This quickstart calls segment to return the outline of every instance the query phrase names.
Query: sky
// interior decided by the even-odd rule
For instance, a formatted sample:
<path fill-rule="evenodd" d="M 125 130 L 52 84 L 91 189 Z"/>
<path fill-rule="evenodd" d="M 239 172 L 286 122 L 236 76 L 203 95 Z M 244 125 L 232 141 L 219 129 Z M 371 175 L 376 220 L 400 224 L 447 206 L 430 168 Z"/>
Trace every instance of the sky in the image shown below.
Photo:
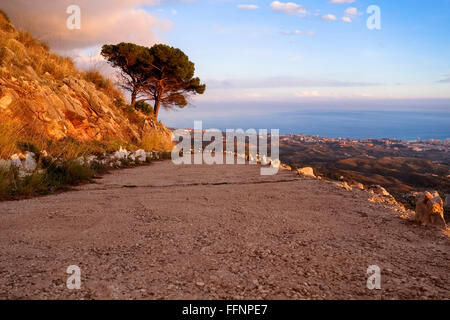
<path fill-rule="evenodd" d="M 192 107 L 181 112 L 162 112 L 162 119 L 173 125 L 199 117 L 223 117 L 290 112 L 304 108 L 325 109 L 450 111 L 450 0 L 296 0 L 290 1 L 180 0 L 45 0 L 34 1 L 21 0 L 0 0 L 0 6 L 11 16 L 13 23 L 29 30 L 60 53 L 74 57 L 81 68 L 99 67 L 106 73 L 111 73 L 98 54 L 101 44 L 128 41 L 149 46 L 155 43 L 164 43 L 182 49 L 196 65 L 196 73 L 207 86 L 206 94 L 191 99 Z M 65 10 L 71 3 L 81 7 L 81 30 L 67 30 L 65 23 L 68 16 Z M 370 30 L 366 24 L 371 15 L 366 11 L 371 4 L 380 7 L 381 29 Z"/>

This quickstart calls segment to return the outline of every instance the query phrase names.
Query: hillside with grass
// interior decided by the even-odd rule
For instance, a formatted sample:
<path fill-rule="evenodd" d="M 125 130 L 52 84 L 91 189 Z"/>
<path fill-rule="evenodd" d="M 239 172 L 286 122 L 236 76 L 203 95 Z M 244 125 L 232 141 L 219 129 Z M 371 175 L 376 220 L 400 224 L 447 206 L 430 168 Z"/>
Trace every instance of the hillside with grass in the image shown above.
<path fill-rule="evenodd" d="M 0 199 L 7 199 L 19 195 L 32 195 L 53 190 L 61 185 L 70 184 L 90 178 L 98 171 L 73 160 L 96 155 L 101 159 L 123 148 L 129 151 L 168 151 L 172 148 L 171 131 L 144 110 L 130 107 L 125 101 L 124 96 L 111 79 L 106 78 L 96 70 L 84 71 L 78 70 L 70 58 L 60 56 L 50 51 L 47 45 L 41 42 L 24 30 L 17 30 L 10 22 L 6 14 L 0 11 Z M 26 177 L 20 176 L 11 163 L 21 165 L 20 160 L 24 164 L 28 161 L 37 161 L 37 169 Z M 53 170 L 57 177 L 49 177 L 48 173 Z"/>
<path fill-rule="evenodd" d="M 95 151 L 106 151 L 112 143 L 111 148 L 118 149 L 119 145 L 142 147 L 148 150 L 170 148 L 170 131 L 153 118 L 127 105 L 121 91 L 117 89 L 113 82 L 94 70 L 88 71 L 81 71 L 76 68 L 70 58 L 60 56 L 50 51 L 48 47 L 23 30 L 16 30 L 3 12 L 0 16 L 0 133 L 0 158 L 7 158 L 20 150 L 20 144 L 31 143 L 41 150 L 57 155 L 69 151 L 60 149 L 67 146 L 77 152 L 75 145 L 79 144 L 79 148 L 91 148 Z"/>

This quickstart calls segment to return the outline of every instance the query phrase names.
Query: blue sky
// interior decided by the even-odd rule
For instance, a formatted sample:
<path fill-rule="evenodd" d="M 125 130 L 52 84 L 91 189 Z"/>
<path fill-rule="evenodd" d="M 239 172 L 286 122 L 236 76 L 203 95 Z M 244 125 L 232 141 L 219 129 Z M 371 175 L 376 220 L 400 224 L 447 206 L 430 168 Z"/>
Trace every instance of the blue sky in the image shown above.
<path fill-rule="evenodd" d="M 303 7 L 306 13 L 297 15 L 274 10 L 271 1 L 199 1 L 192 2 L 169 2 L 160 6 L 147 7 L 150 12 L 173 21 L 173 28 L 162 36 L 166 43 L 184 50 L 196 64 L 198 75 L 208 83 L 209 93 L 198 101 L 285 101 L 293 102 L 304 99 L 391 99 L 450 98 L 450 71 L 450 43 L 449 39 L 450 21 L 450 0 L 418 1 L 369 1 L 357 0 L 352 3 L 334 4 L 329 0 L 305 0 L 293 2 Z M 369 15 L 365 11 L 373 3 L 381 8 L 381 30 L 370 30 L 365 26 Z M 237 7 L 242 4 L 259 6 L 251 11 Z M 336 20 L 324 20 L 323 16 L 334 15 Z M 349 17 L 352 22 L 341 21 L 342 17 Z M 354 9 L 346 13 L 349 8 L 357 8 L 357 14 Z"/>
<path fill-rule="evenodd" d="M 192 99 L 192 109 L 181 112 L 163 112 L 162 119 L 170 125 L 182 126 L 194 119 L 207 118 L 256 116 L 284 112 L 291 113 L 299 109 L 405 110 L 450 112 L 450 0 L 294 0 L 289 1 L 221 0 L 78 0 L 43 0 L 32 2 L 25 0 L 6 1 L 0 0 L 0 4 L 12 18 L 13 22 L 31 30 L 34 35 L 50 44 L 53 49 L 75 57 L 80 66 L 89 67 L 101 58 L 98 53 L 101 46 L 106 43 L 131 42 L 150 46 L 159 41 L 181 49 L 196 63 L 197 74 L 207 85 L 206 94 Z M 75 3 L 81 6 L 82 29 L 74 32 L 66 29 L 66 6 Z M 370 15 L 366 11 L 370 5 L 377 5 L 381 11 L 381 30 L 369 30 L 365 24 Z"/>

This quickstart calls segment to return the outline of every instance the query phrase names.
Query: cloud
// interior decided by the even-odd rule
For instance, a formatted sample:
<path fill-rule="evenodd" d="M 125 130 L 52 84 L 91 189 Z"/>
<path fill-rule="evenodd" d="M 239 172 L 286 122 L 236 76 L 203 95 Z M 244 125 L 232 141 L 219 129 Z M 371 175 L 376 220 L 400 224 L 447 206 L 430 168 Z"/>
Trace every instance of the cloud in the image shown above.
<path fill-rule="evenodd" d="M 61 52 L 62 55 L 70 57 L 74 62 L 79 69 L 86 70 L 93 70 L 100 71 L 104 75 L 108 77 L 113 80 L 117 80 L 117 70 L 107 63 L 107 62 L 101 55 L 101 51 L 100 47 L 96 47 L 88 50 L 73 50 Z"/>
<path fill-rule="evenodd" d="M 437 82 L 440 83 L 450 83 L 450 74 L 444 76 L 445 78 Z"/>
<path fill-rule="evenodd" d="M 297 97 L 319 97 L 320 95 L 318 91 L 314 90 L 310 91 L 295 92 L 294 95 Z"/>
<path fill-rule="evenodd" d="M 172 25 L 170 21 L 161 19 L 143 9 L 142 7 L 158 5 L 160 0 L 77 0 L 76 4 L 81 8 L 81 30 L 69 30 L 66 26 L 66 22 L 69 16 L 66 12 L 68 6 L 73 4 L 74 0 L 41 0 L 37 1 L 21 0 L 13 1 L 2 1 L 2 9 L 7 12 L 14 24 L 29 31 L 36 37 L 48 43 L 52 49 L 61 50 L 69 50 L 87 48 L 108 43 L 115 43 L 123 41 L 129 41 L 144 45 L 151 45 L 159 41 L 157 32 L 165 32 L 171 29 Z"/>
<path fill-rule="evenodd" d="M 307 14 L 307 10 L 302 5 L 291 2 L 284 3 L 277 1 L 271 2 L 271 6 L 273 10 L 279 12 L 283 12 L 286 14 L 291 15 L 302 16 L 302 17 Z"/>
<path fill-rule="evenodd" d="M 336 16 L 332 14 L 329 14 L 322 16 L 322 19 L 326 21 L 333 21 L 337 20 Z"/>
<path fill-rule="evenodd" d="M 245 88 L 249 89 L 264 88 L 264 89 L 271 88 L 286 88 L 309 87 L 363 87 L 378 86 L 378 83 L 354 82 L 334 80 L 311 79 L 292 77 L 269 77 L 271 78 L 255 79 L 233 79 L 217 80 L 211 79 L 206 81 L 209 89 L 241 89 Z"/>
<path fill-rule="evenodd" d="M 362 14 L 358 11 L 358 9 L 354 7 L 350 7 L 346 9 L 345 12 L 348 15 L 354 16 Z"/>
<path fill-rule="evenodd" d="M 351 23 L 352 21 L 350 17 L 342 17 L 341 20 L 345 22 Z"/>
<path fill-rule="evenodd" d="M 355 2 L 355 0 L 331 0 L 330 3 L 337 4 L 350 4 Z"/>
<path fill-rule="evenodd" d="M 283 34 L 286 35 L 303 35 L 314 36 L 316 33 L 312 31 L 306 31 L 296 30 L 292 32 L 293 31 L 286 30 L 288 31 L 283 31 Z"/>
<path fill-rule="evenodd" d="M 237 6 L 239 9 L 246 10 L 255 10 L 259 8 L 259 6 L 250 4 L 241 4 Z"/>

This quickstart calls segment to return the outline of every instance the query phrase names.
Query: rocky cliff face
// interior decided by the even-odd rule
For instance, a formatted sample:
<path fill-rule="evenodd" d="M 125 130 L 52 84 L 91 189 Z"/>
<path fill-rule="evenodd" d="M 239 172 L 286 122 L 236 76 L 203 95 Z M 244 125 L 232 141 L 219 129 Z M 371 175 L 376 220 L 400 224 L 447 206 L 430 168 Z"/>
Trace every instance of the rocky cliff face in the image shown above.
<path fill-rule="evenodd" d="M 23 31 L 18 31 L 0 14 L 0 118 L 2 122 L 13 121 L 52 140 L 58 140 L 69 137 L 84 141 L 94 140 L 101 141 L 115 139 L 126 141 L 140 142 L 146 134 L 158 134 L 169 140 L 172 133 L 157 121 L 138 112 L 127 110 L 120 93 L 109 83 L 101 84 L 90 82 L 85 73 L 78 71 L 69 59 L 60 57 L 50 52 L 46 46 L 33 38 L 27 33 Z"/>

